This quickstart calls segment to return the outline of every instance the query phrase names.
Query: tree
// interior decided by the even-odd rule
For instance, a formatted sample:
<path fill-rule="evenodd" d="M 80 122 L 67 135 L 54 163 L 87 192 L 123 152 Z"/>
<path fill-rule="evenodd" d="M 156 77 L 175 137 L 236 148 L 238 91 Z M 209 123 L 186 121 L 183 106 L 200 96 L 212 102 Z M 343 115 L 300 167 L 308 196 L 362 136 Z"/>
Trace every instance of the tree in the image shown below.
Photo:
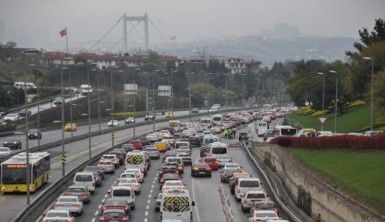
<path fill-rule="evenodd" d="M 382 114 L 385 114 L 385 73 L 385 69 L 382 70 L 382 71 L 378 73 L 374 80 L 374 104 L 376 108 L 376 110 Z"/>

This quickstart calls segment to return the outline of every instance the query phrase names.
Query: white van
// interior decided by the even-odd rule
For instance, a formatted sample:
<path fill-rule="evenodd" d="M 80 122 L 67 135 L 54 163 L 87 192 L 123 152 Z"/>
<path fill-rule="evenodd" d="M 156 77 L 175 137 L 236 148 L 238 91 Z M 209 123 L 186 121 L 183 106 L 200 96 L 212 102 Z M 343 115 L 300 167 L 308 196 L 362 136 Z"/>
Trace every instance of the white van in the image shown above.
<path fill-rule="evenodd" d="M 208 134 L 206 135 L 205 135 L 202 142 L 202 146 L 205 147 L 212 143 L 217 142 L 219 141 L 219 137 L 216 136 L 212 134 Z"/>
<path fill-rule="evenodd" d="M 238 181 L 238 182 L 235 187 L 235 196 L 238 201 L 241 200 L 241 199 L 245 192 L 250 191 L 257 191 L 261 190 L 261 183 L 259 179 L 257 178 L 240 178 Z"/>
<path fill-rule="evenodd" d="M 262 121 L 257 121 L 256 126 L 257 134 L 258 136 L 262 136 L 267 132 L 268 128 L 268 124 L 266 122 Z"/>
<path fill-rule="evenodd" d="M 190 142 L 186 141 L 176 141 L 174 147 L 176 149 L 178 149 L 178 147 L 187 146 L 190 150 L 191 146 Z"/>
<path fill-rule="evenodd" d="M 125 165 L 126 169 L 131 168 L 138 168 L 144 173 L 146 173 L 146 157 L 144 152 L 140 151 L 131 151 L 126 154 Z"/>
<path fill-rule="evenodd" d="M 212 125 L 212 120 L 208 117 L 203 117 L 201 118 L 199 123 L 201 127 L 203 127 L 210 128 Z"/>
<path fill-rule="evenodd" d="M 217 115 L 213 115 L 212 119 L 212 123 L 215 125 L 222 125 L 223 115 L 219 114 L 215 114 Z"/>
<path fill-rule="evenodd" d="M 135 209 L 135 192 L 132 187 L 128 186 L 113 186 L 110 192 L 111 198 L 116 199 L 120 199 L 126 201 L 130 207 L 131 211 Z"/>
<path fill-rule="evenodd" d="M 170 189 L 163 192 L 160 209 L 160 221 L 193 221 L 193 206 L 195 206 L 194 200 L 193 202 L 189 193 L 186 189 Z"/>
<path fill-rule="evenodd" d="M 209 145 L 209 156 L 214 157 L 228 155 L 227 144 L 220 142 L 214 142 Z"/>
<path fill-rule="evenodd" d="M 73 181 L 73 185 L 78 186 L 84 186 L 92 193 L 96 192 L 95 191 L 95 178 L 93 172 L 79 172 L 75 174 Z"/>

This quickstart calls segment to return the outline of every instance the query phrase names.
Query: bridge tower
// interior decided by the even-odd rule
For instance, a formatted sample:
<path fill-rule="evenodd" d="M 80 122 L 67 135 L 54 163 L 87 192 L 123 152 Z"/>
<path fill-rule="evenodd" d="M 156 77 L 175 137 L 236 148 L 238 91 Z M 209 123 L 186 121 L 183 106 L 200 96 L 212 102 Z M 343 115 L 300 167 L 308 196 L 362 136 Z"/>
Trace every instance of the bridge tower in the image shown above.
<path fill-rule="evenodd" d="M 128 52 L 128 39 L 127 26 L 127 22 L 130 21 L 143 22 L 144 28 L 144 39 L 145 49 L 145 53 L 148 54 L 149 48 L 149 42 L 148 23 L 148 17 L 146 13 L 144 16 L 127 16 L 125 13 L 123 16 L 123 30 L 124 48 L 124 53 Z"/>

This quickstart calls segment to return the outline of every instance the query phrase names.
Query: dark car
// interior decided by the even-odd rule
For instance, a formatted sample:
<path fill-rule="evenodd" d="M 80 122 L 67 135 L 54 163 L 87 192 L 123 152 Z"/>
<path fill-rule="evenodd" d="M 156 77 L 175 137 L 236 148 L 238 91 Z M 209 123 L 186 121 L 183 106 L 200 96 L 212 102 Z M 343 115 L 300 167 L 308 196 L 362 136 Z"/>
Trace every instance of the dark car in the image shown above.
<path fill-rule="evenodd" d="M 19 139 L 15 137 L 11 137 L 11 138 L 6 139 L 3 144 L 4 147 L 9 147 L 11 149 L 21 149 L 22 144 L 20 139 Z"/>
<path fill-rule="evenodd" d="M 211 177 L 211 169 L 207 163 L 205 163 L 197 162 L 193 164 L 191 168 L 191 175 L 192 177 L 201 176 L 206 176 Z"/>
<path fill-rule="evenodd" d="M 191 113 L 195 113 L 193 114 L 198 113 L 199 113 L 199 109 L 197 108 L 193 108 L 191 111 Z"/>
<path fill-rule="evenodd" d="M 165 174 L 161 177 L 159 182 L 160 188 L 161 190 L 163 186 L 166 181 L 175 180 L 179 180 L 182 178 L 178 175 L 180 174 L 172 173 L 167 173 Z"/>
<path fill-rule="evenodd" d="M 126 158 L 126 153 L 125 149 L 119 148 L 115 148 L 113 149 L 107 153 L 110 154 L 114 154 L 118 157 L 119 161 L 119 164 L 122 165 L 124 164 L 125 156 Z"/>
<path fill-rule="evenodd" d="M 28 134 L 28 138 L 31 139 L 40 139 L 42 138 L 42 134 L 40 130 L 30 130 Z"/>
<path fill-rule="evenodd" d="M 28 116 L 26 115 L 30 116 L 31 115 L 31 111 L 27 109 L 23 109 L 19 111 L 19 115 L 23 117 Z"/>
<path fill-rule="evenodd" d="M 103 181 L 105 177 L 104 171 L 101 168 L 101 167 L 93 165 L 88 165 L 90 166 L 86 166 L 83 171 L 86 172 L 94 172 L 98 173 L 99 177 L 100 176 Z"/>
<path fill-rule="evenodd" d="M 162 201 L 162 195 L 164 194 L 160 193 L 156 196 L 154 196 L 155 200 L 155 212 L 159 212 L 160 210 L 161 203 Z"/>
<path fill-rule="evenodd" d="M 130 207 L 127 201 L 117 198 L 107 198 L 101 209 L 101 213 L 102 213 L 107 210 L 111 210 L 118 209 L 123 210 L 125 214 L 129 214 L 130 210 Z"/>
<path fill-rule="evenodd" d="M 128 143 L 124 143 L 123 145 L 122 143 L 121 149 L 124 149 L 126 151 L 124 152 L 129 152 L 133 150 L 133 146 L 132 145 Z"/>
<path fill-rule="evenodd" d="M 125 221 L 129 221 L 128 215 L 123 212 L 125 211 L 118 209 L 113 209 L 111 210 L 105 210 L 99 219 L 99 222 L 110 222 L 117 221 L 121 222 Z"/>
<path fill-rule="evenodd" d="M 150 145 L 151 146 L 146 146 L 144 149 L 145 153 L 146 151 L 150 159 L 160 159 L 160 154 L 158 150 L 154 147 Z"/>

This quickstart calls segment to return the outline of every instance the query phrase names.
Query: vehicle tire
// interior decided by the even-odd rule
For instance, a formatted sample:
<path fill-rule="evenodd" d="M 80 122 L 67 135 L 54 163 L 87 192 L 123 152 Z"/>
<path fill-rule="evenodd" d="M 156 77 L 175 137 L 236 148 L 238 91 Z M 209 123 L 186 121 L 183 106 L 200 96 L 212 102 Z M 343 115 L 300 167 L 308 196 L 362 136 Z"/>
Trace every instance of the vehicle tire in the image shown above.
<path fill-rule="evenodd" d="M 191 173 L 191 177 L 195 177 L 194 173 Z"/>
<path fill-rule="evenodd" d="M 235 193 L 235 191 L 231 189 L 231 194 L 234 195 Z"/>
<path fill-rule="evenodd" d="M 155 208 L 155 212 L 159 212 L 160 210 L 161 209 Z"/>
<path fill-rule="evenodd" d="M 133 210 L 135 210 L 135 204 L 130 208 Z"/>
<path fill-rule="evenodd" d="M 78 216 L 81 216 L 83 213 L 83 209 L 81 212 L 77 213 Z"/>

